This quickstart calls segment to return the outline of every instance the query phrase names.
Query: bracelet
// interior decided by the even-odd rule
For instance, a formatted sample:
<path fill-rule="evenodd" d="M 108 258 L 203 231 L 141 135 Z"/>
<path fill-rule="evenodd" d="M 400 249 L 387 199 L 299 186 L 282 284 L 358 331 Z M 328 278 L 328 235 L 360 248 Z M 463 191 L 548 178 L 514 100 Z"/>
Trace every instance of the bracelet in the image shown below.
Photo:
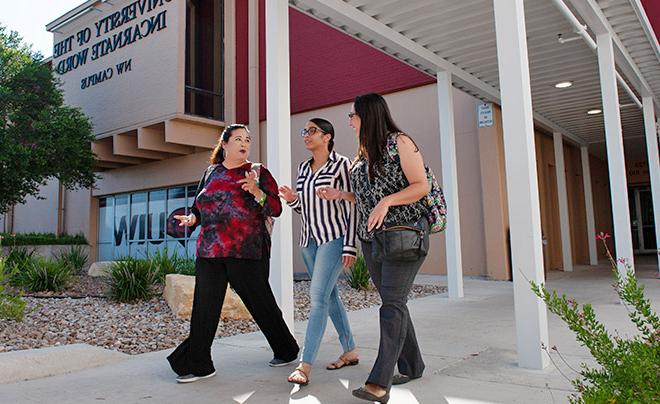
<path fill-rule="evenodd" d="M 261 191 L 262 193 L 262 194 L 261 198 L 259 198 L 255 197 L 255 201 L 260 205 L 263 206 L 265 203 L 267 196 L 265 192 Z"/>

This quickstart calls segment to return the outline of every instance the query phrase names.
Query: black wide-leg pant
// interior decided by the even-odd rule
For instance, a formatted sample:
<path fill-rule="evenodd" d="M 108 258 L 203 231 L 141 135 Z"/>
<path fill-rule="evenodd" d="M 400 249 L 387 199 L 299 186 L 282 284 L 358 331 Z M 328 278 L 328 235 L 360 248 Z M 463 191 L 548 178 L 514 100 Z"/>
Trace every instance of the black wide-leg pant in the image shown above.
<path fill-rule="evenodd" d="M 227 287 L 229 283 L 241 299 L 263 333 L 274 353 L 274 357 L 288 361 L 294 360 L 298 355 L 299 347 L 284 320 L 268 282 L 268 259 L 260 260 L 229 258 L 198 258 L 196 260 L 196 279 L 189 337 L 180 344 L 167 358 L 174 372 L 180 375 L 192 374 L 202 376 L 211 373 L 215 370 L 211 356 L 211 346 L 216 333 Z"/>
<path fill-rule="evenodd" d="M 378 355 L 366 383 L 380 385 L 388 391 L 391 387 L 393 373 L 396 365 L 401 374 L 416 378 L 421 377 L 425 367 L 418 344 L 414 328 L 407 305 L 408 295 L 412 287 L 416 275 L 425 259 L 425 256 L 414 262 L 375 262 L 371 255 L 373 243 L 362 241 L 362 249 L 368 270 L 381 298 L 382 302 L 379 313 L 380 329 L 380 337 Z"/>

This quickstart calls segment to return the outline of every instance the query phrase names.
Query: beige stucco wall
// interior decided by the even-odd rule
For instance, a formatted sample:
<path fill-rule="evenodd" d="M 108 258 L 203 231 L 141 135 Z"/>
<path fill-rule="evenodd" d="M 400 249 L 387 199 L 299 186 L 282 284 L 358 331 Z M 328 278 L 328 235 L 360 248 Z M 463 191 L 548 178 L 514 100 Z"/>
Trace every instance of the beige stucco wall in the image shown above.
<path fill-rule="evenodd" d="M 13 233 L 19 233 L 41 232 L 50 233 L 56 233 L 57 229 L 57 215 L 58 199 L 59 181 L 55 179 L 50 179 L 40 189 L 39 197 L 45 199 L 40 199 L 33 197 L 26 198 L 26 204 L 15 205 L 14 216 L 14 222 Z"/>
<path fill-rule="evenodd" d="M 105 171 L 99 174 L 100 178 L 97 184 L 97 188 L 93 191 L 93 196 L 99 196 L 111 194 L 124 193 L 142 190 L 161 188 L 171 186 L 198 182 L 204 170 L 208 165 L 210 151 L 203 152 L 170 159 Z"/>
<path fill-rule="evenodd" d="M 461 225 L 462 256 L 465 275 L 485 275 L 485 259 L 481 203 L 481 197 L 476 116 L 476 99 L 454 88 L 455 121 Z M 441 183 L 441 170 L 439 128 L 436 85 L 425 86 L 385 95 L 393 117 L 398 126 L 413 137 L 422 151 L 425 161 L 432 169 Z M 309 118 L 322 117 L 332 122 L 335 127 L 335 150 L 350 158 L 354 158 L 357 147 L 357 141 L 354 131 L 349 127 L 347 114 L 350 110 L 351 102 L 330 107 L 292 115 L 292 179 L 296 179 L 298 163 L 310 156 L 298 134 Z M 444 234 L 431 235 L 430 253 L 421 271 L 425 273 L 446 274 Z M 300 216 L 294 213 L 294 271 L 305 271 L 297 243 L 299 236 Z M 266 143 L 266 123 L 262 121 L 260 129 L 262 143 Z"/>
<path fill-rule="evenodd" d="M 85 235 L 86 239 L 90 241 L 90 228 L 89 224 L 90 206 L 91 191 L 88 189 L 80 189 L 78 190 L 65 190 L 63 199 L 64 231 L 69 234 L 77 234 L 81 233 Z"/>
<path fill-rule="evenodd" d="M 72 35 L 76 35 L 87 28 L 91 30 L 91 39 L 80 47 L 74 37 L 72 51 L 53 59 L 53 66 L 57 67 L 60 61 L 80 51 L 88 48 L 87 63 L 62 75 L 56 74 L 61 80 L 66 102 L 71 105 L 80 107 L 93 121 L 95 134 L 100 135 L 132 128 L 140 124 L 158 120 L 183 111 L 185 18 L 185 2 L 165 0 L 161 6 L 110 32 L 97 35 L 96 22 L 130 4 L 130 0 L 118 0 L 110 2 L 97 3 L 94 8 L 100 11 L 91 11 L 54 33 L 55 44 Z M 156 16 L 164 11 L 166 27 L 95 60 L 91 60 L 93 44 L 135 25 L 146 27 L 142 22 Z M 81 79 L 112 68 L 112 78 L 81 90 Z M 131 60 L 131 71 L 118 75 L 116 65 Z"/>

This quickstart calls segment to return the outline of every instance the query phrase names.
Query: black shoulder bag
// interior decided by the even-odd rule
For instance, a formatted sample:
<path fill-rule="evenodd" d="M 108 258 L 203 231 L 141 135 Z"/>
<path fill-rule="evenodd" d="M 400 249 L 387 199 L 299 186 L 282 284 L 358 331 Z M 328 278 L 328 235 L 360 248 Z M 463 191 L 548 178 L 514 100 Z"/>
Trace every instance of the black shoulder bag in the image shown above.
<path fill-rule="evenodd" d="M 374 233 L 374 247 L 372 251 L 372 257 L 376 262 L 391 261 L 402 261 L 407 262 L 416 261 L 427 255 L 429 244 L 429 226 L 428 221 L 425 217 L 421 217 L 415 222 L 405 223 L 388 227 L 383 226 Z"/>

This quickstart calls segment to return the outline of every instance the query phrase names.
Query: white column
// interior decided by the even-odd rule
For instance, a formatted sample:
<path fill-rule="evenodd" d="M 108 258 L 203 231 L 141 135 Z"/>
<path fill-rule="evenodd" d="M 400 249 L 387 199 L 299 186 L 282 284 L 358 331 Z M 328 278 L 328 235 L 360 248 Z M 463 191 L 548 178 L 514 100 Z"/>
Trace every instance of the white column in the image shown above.
<path fill-rule="evenodd" d="M 563 271 L 568 272 L 573 271 L 571 236 L 571 232 L 569 216 L 566 179 L 564 158 L 563 139 L 562 134 L 558 132 L 553 132 L 556 177 L 560 223 L 560 230 L 562 250 Z"/>
<path fill-rule="evenodd" d="M 291 136 L 290 107 L 289 42 L 288 2 L 277 0 L 266 0 L 265 16 L 266 28 L 266 72 L 267 152 L 268 167 L 279 184 L 291 184 Z M 275 296 L 290 330 L 294 330 L 293 301 L 293 242 L 291 209 L 284 208 L 276 223 L 272 237 L 272 246 L 270 280 Z"/>
<path fill-rule="evenodd" d="M 658 146 L 658 136 L 652 96 L 643 96 L 643 109 L 645 126 L 648 162 L 650 176 L 655 226 L 656 246 L 658 250 L 658 268 L 660 272 L 660 162 Z"/>
<path fill-rule="evenodd" d="M 615 251 L 617 259 L 626 259 L 630 266 L 634 268 L 634 258 L 633 253 L 626 173 L 617 84 L 612 39 L 610 35 L 606 33 L 597 35 L 597 48 L 603 109 L 610 184 L 615 244 Z M 618 262 L 618 269 L 621 275 L 625 276 L 627 270 L 624 263 Z"/>
<path fill-rule="evenodd" d="M 457 178 L 454 120 L 451 73 L 440 70 L 437 74 L 437 82 L 439 117 L 440 138 L 441 142 L 442 184 L 446 200 L 448 214 L 447 219 L 448 220 L 445 232 L 447 273 L 449 298 L 460 298 L 464 296 L 463 287 L 460 231 L 459 204 Z"/>
<path fill-rule="evenodd" d="M 590 164 L 588 148 L 587 146 L 580 146 L 581 158 L 585 207 L 587 226 L 587 233 L 590 265 L 598 265 L 598 259 L 595 233 L 595 220 L 593 200 L 593 194 L 591 181 Z"/>
<path fill-rule="evenodd" d="M 517 349 L 519 367 L 542 369 L 548 365 L 548 356 L 541 348 L 542 343 L 548 346 L 547 310 L 543 301 L 531 291 L 529 281 L 544 283 L 544 276 L 538 187 L 533 120 L 525 23 L 524 19 L 523 0 L 493 0 L 495 19 L 498 61 L 502 106 L 507 192 L 511 238 Z"/>

